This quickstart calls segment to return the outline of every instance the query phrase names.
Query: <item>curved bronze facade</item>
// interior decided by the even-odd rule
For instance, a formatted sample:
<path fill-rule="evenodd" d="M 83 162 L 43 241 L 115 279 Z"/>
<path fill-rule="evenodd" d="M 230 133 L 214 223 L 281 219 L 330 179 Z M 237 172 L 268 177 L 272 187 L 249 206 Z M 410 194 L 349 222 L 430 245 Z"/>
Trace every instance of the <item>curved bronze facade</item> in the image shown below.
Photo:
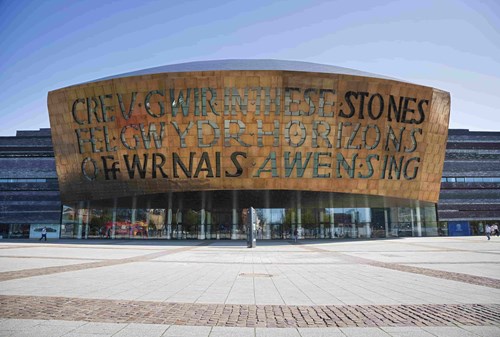
<path fill-rule="evenodd" d="M 176 192 L 231 190 L 288 190 L 347 193 L 435 203 L 438 199 L 447 135 L 450 106 L 450 95 L 440 90 L 390 79 L 344 73 L 285 70 L 258 70 L 242 66 L 242 70 L 219 70 L 173 71 L 125 76 L 72 86 L 49 92 L 48 103 L 62 201 L 66 203 Z"/>

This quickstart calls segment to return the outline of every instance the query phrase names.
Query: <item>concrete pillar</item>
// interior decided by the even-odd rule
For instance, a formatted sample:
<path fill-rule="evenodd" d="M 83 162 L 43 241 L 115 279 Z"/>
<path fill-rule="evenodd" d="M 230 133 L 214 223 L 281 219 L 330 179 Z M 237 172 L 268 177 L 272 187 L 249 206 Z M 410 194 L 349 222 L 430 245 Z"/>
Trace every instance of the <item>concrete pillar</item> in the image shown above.
<path fill-rule="evenodd" d="M 76 234 L 76 238 L 78 239 L 82 239 L 83 220 L 84 206 L 83 202 L 79 202 L 78 205 L 77 214 L 78 220 Z"/>
<path fill-rule="evenodd" d="M 182 239 L 182 229 L 183 217 L 182 212 L 183 206 L 182 199 L 181 199 L 179 200 L 178 201 L 178 207 L 179 207 L 176 212 L 176 238 L 178 239 Z"/>
<path fill-rule="evenodd" d="M 324 224 L 325 214 L 325 210 L 323 209 L 322 208 L 319 215 L 320 219 L 320 228 L 319 237 L 322 239 L 324 239 L 325 235 Z"/>
<path fill-rule="evenodd" d="M 290 232 L 290 239 L 293 239 L 293 234 L 296 228 L 296 210 L 295 205 L 290 208 L 290 225 L 291 223 Z"/>
<path fill-rule="evenodd" d="M 91 214 L 90 201 L 87 201 L 86 210 L 87 215 L 85 225 L 85 239 L 88 239 L 90 226 L 91 216 L 92 216 Z"/>
<path fill-rule="evenodd" d="M 178 239 L 182 239 L 182 211 L 181 209 L 177 209 L 176 216 L 177 223 L 176 228 L 176 238 Z"/>
<path fill-rule="evenodd" d="M 111 239 L 115 239 L 116 237 L 116 228 L 117 210 L 117 198 L 114 198 L 113 202 L 112 219 L 112 225 L 110 235 Z"/>
<path fill-rule="evenodd" d="M 176 213 L 175 214 L 175 219 L 177 223 L 177 229 L 176 227 L 177 233 L 176 237 L 179 241 L 179 239 L 182 239 L 182 209 L 183 208 L 178 208 Z M 180 206 L 182 207 L 182 205 Z"/>
<path fill-rule="evenodd" d="M 146 213 L 147 237 L 149 238 L 150 231 L 152 228 L 150 227 L 150 223 L 151 215 L 150 217 L 151 205 L 150 200 L 147 201 L 146 209 Z M 156 225 L 154 225 L 154 230 L 156 233 Z"/>
<path fill-rule="evenodd" d="M 385 236 L 387 239 L 390 235 L 389 230 L 389 226 L 388 213 L 387 209 L 384 209 L 384 213 L 385 229 Z"/>
<path fill-rule="evenodd" d="M 234 240 L 238 239 L 238 233 L 237 235 L 238 227 L 238 221 L 237 206 L 238 208 L 237 191 L 233 189 L 232 194 L 232 222 L 231 239 Z"/>
<path fill-rule="evenodd" d="M 172 239 L 172 219 L 173 215 L 172 212 L 172 208 L 168 208 L 167 210 L 166 219 L 166 232 L 165 234 L 167 239 Z"/>
<path fill-rule="evenodd" d="M 200 229 L 198 234 L 198 238 L 199 240 L 203 240 L 206 239 L 205 227 L 206 213 L 205 209 L 201 209 L 200 212 Z"/>
<path fill-rule="evenodd" d="M 370 238 L 371 236 L 371 212 L 370 208 L 364 208 L 363 211 L 363 219 L 365 222 L 365 233 L 367 238 Z"/>
<path fill-rule="evenodd" d="M 208 239 L 212 239 L 212 193 L 209 193 L 207 200 L 207 205 L 206 224 L 206 238 Z"/>
<path fill-rule="evenodd" d="M 371 237 L 371 228 L 370 223 L 365 223 L 365 229 L 366 237 L 369 238 Z"/>
<path fill-rule="evenodd" d="M 414 215 L 415 211 L 412 207 L 410 210 L 411 220 L 411 228 L 412 236 L 415 236 L 415 219 Z"/>
<path fill-rule="evenodd" d="M 132 205 L 131 222 L 131 226 L 129 230 L 129 237 L 133 238 L 133 233 L 132 229 L 136 222 L 137 201 L 137 197 L 135 195 L 132 199 Z"/>
<path fill-rule="evenodd" d="M 200 212 L 200 226 L 198 234 L 198 238 L 199 240 L 203 240 L 206 239 L 205 232 L 205 219 L 206 215 L 205 214 L 206 192 L 202 191 L 201 209 Z"/>
<path fill-rule="evenodd" d="M 266 219 L 268 220 L 264 223 L 260 222 L 263 227 L 263 235 L 265 239 L 271 239 L 271 224 L 270 226 L 271 219 Z M 270 209 L 270 192 L 271 191 L 267 190 L 264 192 L 265 200 L 265 208 L 266 208 L 265 212 L 269 212 L 267 213 L 272 216 L 272 213 Z"/>
<path fill-rule="evenodd" d="M 335 214 L 334 207 L 334 201 L 333 194 L 331 193 L 329 193 L 329 205 L 330 217 L 329 221 L 330 225 L 329 231 L 329 235 L 326 236 L 329 237 L 333 239 L 335 238 L 335 234 L 334 215 Z"/>
<path fill-rule="evenodd" d="M 166 237 L 168 240 L 172 239 L 172 216 L 173 218 L 172 209 L 172 194 L 170 191 L 168 194 L 168 201 L 166 219 L 166 234 L 165 232 Z"/>
<path fill-rule="evenodd" d="M 420 237 L 422 236 L 422 226 L 421 215 L 421 211 L 420 207 L 417 206 L 415 210 L 416 212 L 416 218 L 417 232 L 417 236 Z"/>
<path fill-rule="evenodd" d="M 238 209 L 234 208 L 232 210 L 232 223 L 231 234 L 231 238 L 232 240 L 236 240 L 237 238 L 237 232 L 238 226 L 237 228 L 238 217 L 237 210 Z"/>
<path fill-rule="evenodd" d="M 109 236 L 110 239 L 115 239 L 116 234 L 116 223 L 117 211 L 115 207 L 114 207 L 112 211 L 112 225 L 109 232 L 110 235 Z M 106 237 L 107 239 L 108 237 L 108 233 L 105 233 Z"/>
<path fill-rule="evenodd" d="M 206 214 L 206 239 L 212 239 L 212 234 L 211 236 L 212 230 L 212 213 L 211 211 L 207 211 Z"/>
<path fill-rule="evenodd" d="M 302 217 L 301 204 L 301 195 L 300 191 L 298 191 L 296 192 L 297 200 L 297 224 L 298 238 L 301 239 L 303 238 Z"/>

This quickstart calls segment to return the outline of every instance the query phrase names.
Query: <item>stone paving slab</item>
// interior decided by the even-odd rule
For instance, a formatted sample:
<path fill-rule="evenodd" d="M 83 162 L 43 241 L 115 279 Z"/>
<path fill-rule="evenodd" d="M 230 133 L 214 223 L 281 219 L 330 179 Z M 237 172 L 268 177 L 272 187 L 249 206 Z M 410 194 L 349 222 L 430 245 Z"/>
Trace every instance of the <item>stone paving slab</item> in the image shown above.
<path fill-rule="evenodd" d="M 131 263 L 110 265 L 102 267 L 69 271 L 64 269 L 57 273 L 14 279 L 2 282 L 0 289 L 2 295 L 62 296 L 101 299 L 146 300 L 164 302 L 217 303 L 230 304 L 280 304 L 297 305 L 356 304 L 476 303 L 497 303 L 500 296 L 500 290 L 492 288 L 418 274 L 376 267 L 362 264 L 354 265 L 304 265 L 298 266 L 284 265 L 247 265 L 229 264 L 221 265 L 199 264 L 173 264 L 143 261 Z M 259 273 L 273 275 L 269 278 L 259 277 Z M 257 273 L 255 277 L 242 276 Z"/>
<path fill-rule="evenodd" d="M 478 285 L 500 289 L 500 284 L 499 280 L 500 276 L 496 278 L 477 276 L 465 273 L 450 272 L 437 269 L 424 268 L 420 266 L 415 266 L 393 263 L 384 262 L 353 255 L 344 255 L 344 259 L 352 260 L 352 263 L 364 264 L 384 268 L 417 274 L 440 278 Z M 338 253 L 329 251 L 310 245 L 304 245 L 303 248 L 308 250 L 320 252 L 327 252 L 333 254 L 338 254 Z"/>
<path fill-rule="evenodd" d="M 43 243 L 26 241 L 0 242 L 0 336 L 174 336 L 178 335 L 215 336 L 371 336 L 405 337 L 416 336 L 500 336 L 500 273 L 500 240 L 471 237 L 467 238 L 409 238 L 392 240 L 340 241 L 259 242 L 256 249 L 247 249 L 243 241 L 111 241 L 67 241 Z"/>
<path fill-rule="evenodd" d="M 38 268 L 57 267 L 63 266 L 80 264 L 83 262 L 87 262 L 94 263 L 100 261 L 98 260 L 77 258 L 50 258 L 28 257 L 22 258 L 0 257 L 0 273 L 34 269 Z"/>
<path fill-rule="evenodd" d="M 192 249 L 196 246 L 188 246 L 186 247 L 179 247 L 174 249 L 153 251 L 155 252 L 147 251 L 147 254 L 138 254 L 138 252 L 133 253 L 131 256 L 119 259 L 106 259 L 97 262 L 95 261 L 78 264 L 73 264 L 62 266 L 27 269 L 0 273 L 0 282 L 3 281 L 49 274 L 97 268 L 129 263 L 151 260 L 164 255 L 177 253 Z M 207 242 L 202 241 L 197 244 L 200 246 L 210 244 Z M 81 249 L 77 251 L 81 257 L 82 252 Z M 60 252 L 56 252 L 51 254 L 52 256 L 56 255 Z M 87 249 L 84 254 L 88 254 Z M 40 256 L 37 253 L 35 257 Z"/>
<path fill-rule="evenodd" d="M 410 327 L 406 328 L 394 327 L 376 328 L 378 327 L 358 328 L 254 328 L 222 327 L 203 327 L 175 326 L 155 324 L 120 323 L 98 330 L 103 327 L 102 323 L 96 323 L 79 321 L 67 326 L 66 321 L 54 321 L 14 319 L 2 319 L 0 323 L 0 336 L 5 337 L 22 337 L 26 336 L 37 337 L 89 337 L 93 336 L 102 337 L 173 337 L 178 336 L 187 337 L 191 336 L 196 337 L 498 337 L 500 333 L 500 328 L 495 326 L 465 326 L 443 327 Z"/>

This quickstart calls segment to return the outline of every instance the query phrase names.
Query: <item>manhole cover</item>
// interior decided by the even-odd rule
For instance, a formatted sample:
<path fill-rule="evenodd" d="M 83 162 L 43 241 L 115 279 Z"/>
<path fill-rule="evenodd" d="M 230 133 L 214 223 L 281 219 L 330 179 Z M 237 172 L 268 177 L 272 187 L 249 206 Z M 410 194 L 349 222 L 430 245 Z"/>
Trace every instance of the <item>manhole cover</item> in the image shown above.
<path fill-rule="evenodd" d="M 244 277 L 260 277 L 269 278 L 274 276 L 272 274 L 260 273 L 240 273 L 239 276 Z"/>

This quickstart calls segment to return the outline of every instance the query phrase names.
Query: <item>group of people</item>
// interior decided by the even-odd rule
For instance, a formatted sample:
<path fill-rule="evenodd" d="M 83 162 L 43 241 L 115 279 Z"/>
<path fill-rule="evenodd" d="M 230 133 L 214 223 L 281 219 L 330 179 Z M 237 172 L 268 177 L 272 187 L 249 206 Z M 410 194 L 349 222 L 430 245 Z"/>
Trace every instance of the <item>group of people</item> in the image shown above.
<path fill-rule="evenodd" d="M 500 235 L 497 222 L 496 224 L 491 225 L 491 227 L 488 223 L 485 228 L 485 233 L 487 237 L 488 240 L 490 240 L 491 235 L 496 235 L 497 237 Z"/>

